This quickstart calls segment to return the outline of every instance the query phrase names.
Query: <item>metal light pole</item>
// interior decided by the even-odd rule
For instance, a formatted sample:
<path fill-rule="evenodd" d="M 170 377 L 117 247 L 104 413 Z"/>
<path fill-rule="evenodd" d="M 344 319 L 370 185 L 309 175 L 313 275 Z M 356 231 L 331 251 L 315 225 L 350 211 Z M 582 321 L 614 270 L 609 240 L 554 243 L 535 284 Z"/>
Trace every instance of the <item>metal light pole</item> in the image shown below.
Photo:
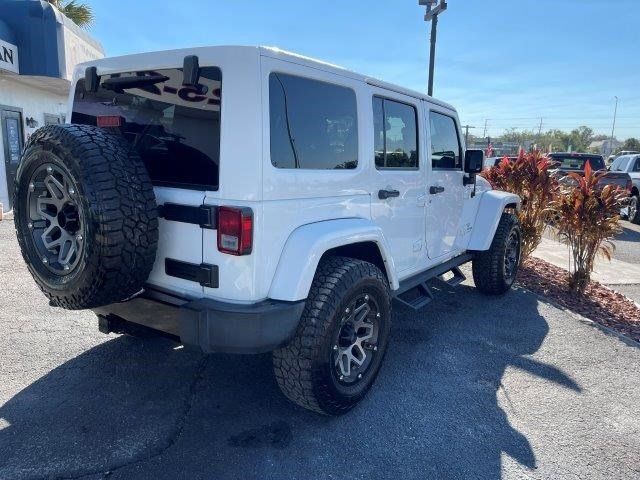
<path fill-rule="evenodd" d="M 618 97 L 614 95 L 615 101 L 615 105 L 614 112 L 612 129 L 610 141 L 610 150 L 609 155 L 613 154 L 613 146 L 614 134 L 616 118 L 617 113 Z"/>
<path fill-rule="evenodd" d="M 438 15 L 447 9 L 447 5 L 446 0 L 419 0 L 419 5 L 426 6 L 426 13 L 424 19 L 427 22 L 431 21 L 430 52 L 428 88 L 428 95 L 432 97 L 433 91 L 434 65 L 435 63 L 435 52 L 437 29 L 437 25 Z"/>

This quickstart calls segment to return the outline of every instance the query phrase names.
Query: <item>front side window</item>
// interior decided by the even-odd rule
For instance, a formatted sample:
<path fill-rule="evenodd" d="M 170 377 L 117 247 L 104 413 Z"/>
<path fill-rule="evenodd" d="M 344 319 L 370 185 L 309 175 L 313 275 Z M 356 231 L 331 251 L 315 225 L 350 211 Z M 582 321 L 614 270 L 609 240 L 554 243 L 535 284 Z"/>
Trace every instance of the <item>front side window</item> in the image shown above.
<path fill-rule="evenodd" d="M 357 165 L 358 142 L 357 125 L 357 112 L 355 92 L 349 88 L 297 76 L 272 72 L 269 77 L 270 133 L 270 144 L 271 162 L 276 168 L 291 169 L 354 169 Z"/>
<path fill-rule="evenodd" d="M 431 111 L 429 115 L 430 123 L 432 166 L 433 169 L 461 169 L 462 165 L 461 156 L 461 148 L 456 125 L 455 120 L 451 117 L 441 114 L 437 112 Z"/>
<path fill-rule="evenodd" d="M 377 169 L 418 169 L 418 154 L 417 113 L 414 106 L 378 97 L 373 97 L 375 165 Z"/>

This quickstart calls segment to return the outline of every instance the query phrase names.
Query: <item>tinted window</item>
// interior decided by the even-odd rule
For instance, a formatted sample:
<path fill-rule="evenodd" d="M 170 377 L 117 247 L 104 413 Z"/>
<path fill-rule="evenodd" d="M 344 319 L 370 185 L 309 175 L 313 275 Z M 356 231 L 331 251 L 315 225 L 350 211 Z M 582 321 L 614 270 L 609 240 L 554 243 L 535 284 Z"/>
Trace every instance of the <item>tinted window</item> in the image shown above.
<path fill-rule="evenodd" d="M 605 169 L 603 157 L 595 155 L 594 156 L 565 154 L 555 154 L 550 155 L 552 159 L 559 163 L 558 168 L 562 170 L 571 171 L 583 171 L 587 162 L 589 162 L 592 169 L 595 170 L 601 170 Z"/>
<path fill-rule="evenodd" d="M 323 82 L 280 73 L 271 73 L 269 78 L 271 163 L 278 168 L 325 169 L 356 169 L 358 144 L 357 127 L 357 113 L 355 93 L 351 89 Z"/>
<path fill-rule="evenodd" d="M 636 158 L 633 170 L 635 172 L 640 172 L 640 157 L 636 157 Z"/>
<path fill-rule="evenodd" d="M 415 107 L 387 99 L 374 97 L 373 102 L 374 126 L 374 144 L 376 168 L 381 169 L 389 168 L 408 169 L 418 169 L 418 161 L 417 113 Z"/>
<path fill-rule="evenodd" d="M 455 122 L 453 118 L 436 112 L 430 111 L 430 118 L 431 142 L 432 164 L 432 168 L 437 169 L 461 169 L 461 149 Z"/>
<path fill-rule="evenodd" d="M 221 70 L 214 67 L 202 67 L 200 75 L 200 85 L 196 87 L 184 87 L 182 83 L 183 77 L 181 69 L 121 73 L 102 77 L 99 89 L 94 93 L 85 91 L 84 81 L 79 81 L 76 88 L 73 108 L 72 123 L 96 125 L 100 117 L 120 117 L 120 128 L 113 128 L 127 138 L 144 162 L 154 184 L 185 188 L 217 190 L 219 175 Z"/>
<path fill-rule="evenodd" d="M 613 171 L 626 171 L 626 167 L 629 159 L 629 157 L 625 156 L 621 156 L 617 158 L 616 158 L 612 164 L 610 170 Z"/>

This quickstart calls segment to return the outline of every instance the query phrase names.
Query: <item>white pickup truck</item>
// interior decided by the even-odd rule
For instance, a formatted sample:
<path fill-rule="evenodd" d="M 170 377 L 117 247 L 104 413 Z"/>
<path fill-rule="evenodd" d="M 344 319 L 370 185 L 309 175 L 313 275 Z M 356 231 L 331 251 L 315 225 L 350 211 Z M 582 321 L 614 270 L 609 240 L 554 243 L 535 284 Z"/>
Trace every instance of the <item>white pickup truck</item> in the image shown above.
<path fill-rule="evenodd" d="M 640 154 L 619 155 L 608 168 L 610 172 L 626 173 L 630 176 L 632 184 L 630 190 L 631 195 L 628 204 L 622 211 L 622 215 L 635 224 L 640 224 L 640 213 L 639 209 L 640 197 Z"/>
<path fill-rule="evenodd" d="M 322 62 L 274 49 L 259 47 L 208 47 L 108 58 L 82 65 L 75 70 L 67 125 L 45 126 L 31 136 L 19 168 L 15 201 L 15 222 L 21 250 L 34 278 L 55 307 L 95 310 L 101 331 L 134 334 L 157 332 L 207 352 L 253 353 L 273 351 L 273 371 L 284 394 L 299 405 L 326 414 L 343 414 L 360 401 L 374 382 L 388 345 L 392 299 L 416 310 L 433 298 L 427 281 L 438 277 L 454 286 L 465 278 L 457 267 L 472 261 L 475 284 L 485 294 L 503 294 L 513 285 L 519 264 L 521 235 L 515 213 L 521 201 L 516 195 L 493 190 L 477 173 L 483 168 L 483 152 L 464 149 L 457 112 L 449 105 L 424 95 Z"/>

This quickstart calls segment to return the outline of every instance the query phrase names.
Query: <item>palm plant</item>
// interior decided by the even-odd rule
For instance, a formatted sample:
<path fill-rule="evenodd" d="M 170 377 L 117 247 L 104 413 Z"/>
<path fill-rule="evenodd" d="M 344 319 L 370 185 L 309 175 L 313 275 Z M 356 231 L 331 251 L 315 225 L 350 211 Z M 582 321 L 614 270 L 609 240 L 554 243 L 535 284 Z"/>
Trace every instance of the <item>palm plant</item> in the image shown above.
<path fill-rule="evenodd" d="M 575 183 L 564 185 L 550 204 L 549 210 L 557 220 L 556 225 L 556 234 L 560 241 L 570 246 L 573 259 L 569 280 L 569 288 L 576 292 L 584 292 L 590 280 L 590 275 L 593 269 L 595 257 L 599 253 L 610 260 L 614 247 L 610 239 L 621 230 L 619 223 L 619 210 L 626 193 L 623 189 L 610 184 L 603 187 L 598 183 L 607 172 L 594 172 L 587 161 L 584 171 L 584 176 L 573 172 L 568 174 Z"/>
<path fill-rule="evenodd" d="M 94 19 L 92 10 L 90 6 L 84 3 L 79 3 L 75 0 L 46 0 L 77 25 L 84 28 L 90 27 Z"/>
<path fill-rule="evenodd" d="M 522 237 L 521 262 L 525 260 L 537 247 L 541 241 L 543 232 L 550 217 L 547 207 L 557 191 L 558 185 L 556 178 L 552 176 L 549 170 L 552 165 L 551 160 L 537 151 L 525 153 L 522 149 L 518 157 L 514 162 L 505 157 L 497 166 L 485 170 L 480 174 L 491 183 L 493 188 L 510 192 L 519 195 L 522 200 L 521 208 L 517 215 L 521 225 Z"/>

